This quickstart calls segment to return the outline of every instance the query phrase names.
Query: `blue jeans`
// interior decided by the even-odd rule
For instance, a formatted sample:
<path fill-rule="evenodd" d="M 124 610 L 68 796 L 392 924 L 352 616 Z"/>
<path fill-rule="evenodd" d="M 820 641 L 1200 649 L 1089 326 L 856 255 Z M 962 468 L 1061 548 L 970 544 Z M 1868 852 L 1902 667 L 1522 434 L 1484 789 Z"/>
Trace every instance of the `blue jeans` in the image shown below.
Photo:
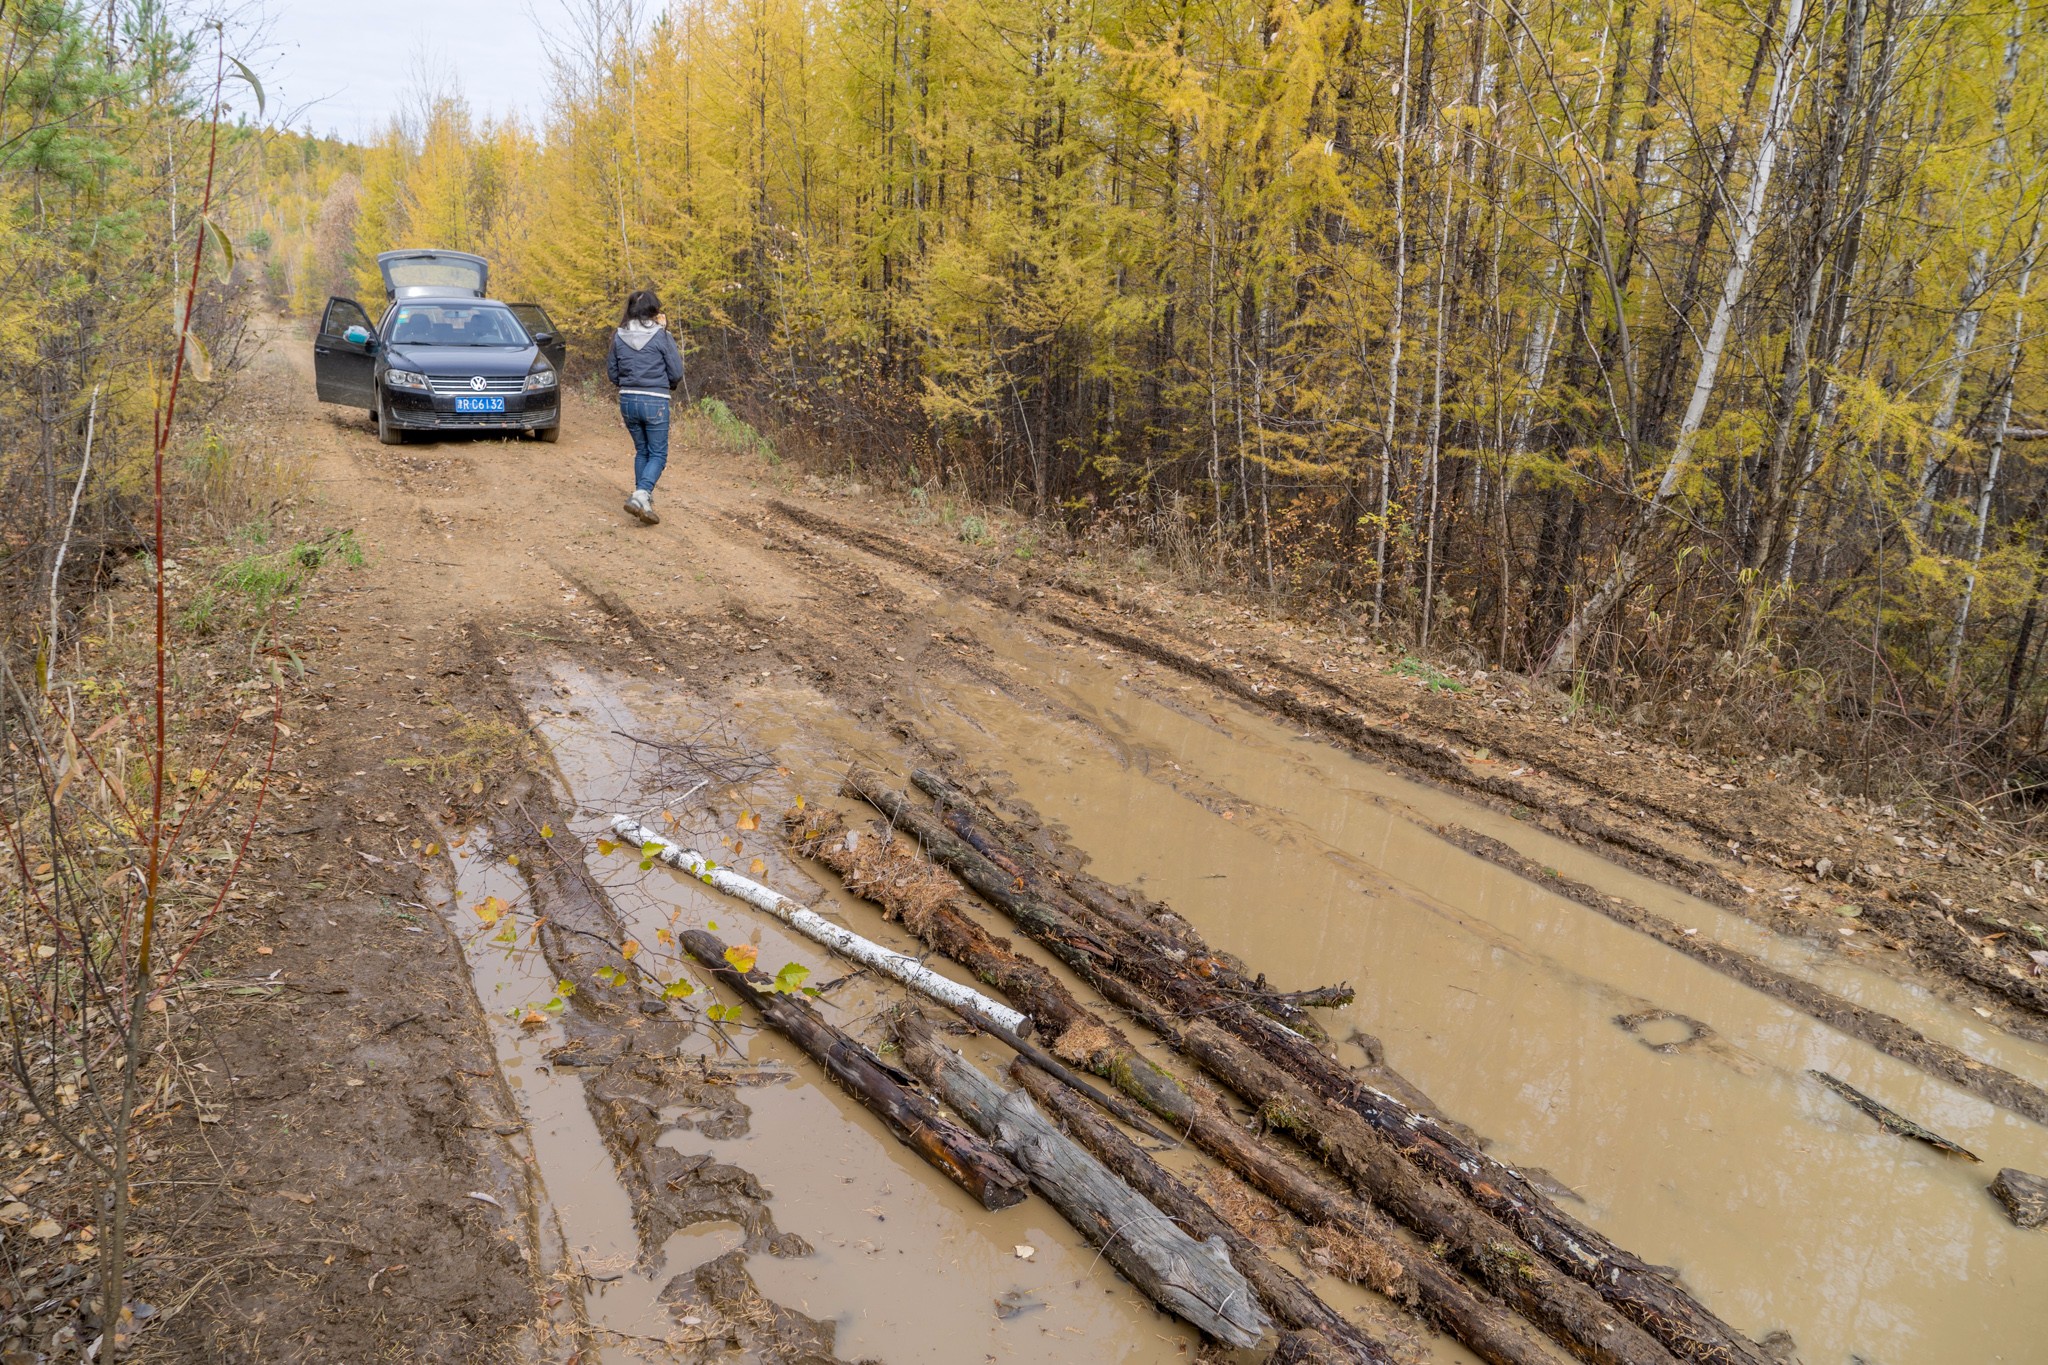
<path fill-rule="evenodd" d="M 619 398 L 621 415 L 634 446 L 634 474 L 636 491 L 652 493 L 667 463 L 670 419 L 670 402 L 664 399 L 634 394 L 621 394 Z"/>

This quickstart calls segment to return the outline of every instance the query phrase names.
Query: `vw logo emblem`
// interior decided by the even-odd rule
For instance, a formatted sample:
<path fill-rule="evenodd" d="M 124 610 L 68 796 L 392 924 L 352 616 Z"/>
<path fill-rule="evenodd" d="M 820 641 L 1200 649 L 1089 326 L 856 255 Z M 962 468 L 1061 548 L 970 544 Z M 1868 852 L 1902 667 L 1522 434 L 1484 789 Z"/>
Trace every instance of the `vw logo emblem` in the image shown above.
<path fill-rule="evenodd" d="M 474 390 L 480 392 L 486 389 L 487 385 L 487 379 L 483 376 L 475 376 L 470 379 L 470 387 Z"/>

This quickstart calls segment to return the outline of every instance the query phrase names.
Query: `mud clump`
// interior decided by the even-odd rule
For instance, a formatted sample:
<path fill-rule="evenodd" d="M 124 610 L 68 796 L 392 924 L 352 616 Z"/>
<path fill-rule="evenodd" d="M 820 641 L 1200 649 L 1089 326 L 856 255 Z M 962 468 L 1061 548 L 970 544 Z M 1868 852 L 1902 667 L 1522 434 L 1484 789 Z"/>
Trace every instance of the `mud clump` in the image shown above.
<path fill-rule="evenodd" d="M 746 1250 L 787 1257 L 808 1255 L 812 1249 L 799 1235 L 778 1231 L 766 1206 L 771 1195 L 750 1172 L 702 1153 L 689 1154 L 661 1145 L 659 1139 L 673 1129 L 692 1128 L 712 1139 L 736 1138 L 748 1132 L 750 1111 L 727 1078 L 711 1079 L 652 1055 L 628 1053 L 591 1080 L 587 1093 L 593 1114 L 631 1200 L 643 1263 L 653 1263 L 667 1239 L 681 1229 L 709 1222 L 729 1222 L 744 1230 Z M 663 1117 L 664 1109 L 701 1112 L 697 1119 Z"/>
<path fill-rule="evenodd" d="M 734 1351 L 762 1365 L 846 1365 L 835 1353 L 836 1327 L 771 1301 L 761 1294 L 747 1271 L 746 1254 L 736 1249 L 673 1278 L 659 1295 L 681 1331 L 671 1342 L 687 1342 L 697 1347 L 688 1358 L 694 1360 L 728 1359 Z"/>
<path fill-rule="evenodd" d="M 1988 1187 L 1990 1193 L 2005 1209 L 2016 1226 L 2025 1229 L 2038 1228 L 2048 1223 L 2048 1180 L 2013 1168 L 2004 1168 Z"/>

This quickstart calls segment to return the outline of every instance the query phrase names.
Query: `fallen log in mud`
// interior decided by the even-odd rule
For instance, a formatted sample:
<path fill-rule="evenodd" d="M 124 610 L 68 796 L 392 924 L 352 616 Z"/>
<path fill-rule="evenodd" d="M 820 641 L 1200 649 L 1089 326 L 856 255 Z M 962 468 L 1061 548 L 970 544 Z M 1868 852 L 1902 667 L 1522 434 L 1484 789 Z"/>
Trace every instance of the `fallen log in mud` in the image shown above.
<path fill-rule="evenodd" d="M 1067 898 L 1058 908 L 1112 950 L 1110 963 L 1088 966 L 1090 984 L 1190 1054 L 1256 1106 L 1279 1104 L 1303 1127 L 1295 1132 L 1362 1191 L 1426 1239 L 1444 1241 L 1448 1258 L 1588 1359 L 1605 1358 L 1617 1327 L 1598 1306 L 1604 1302 L 1677 1358 L 1729 1365 L 1770 1365 L 1763 1351 L 1654 1269 L 1562 1212 L 1519 1175 L 1444 1126 L 1384 1092 L 1360 1084 L 1308 1041 L 1209 985 L 1195 967 L 1154 950 Z M 1021 888 L 1022 879 L 974 848 L 955 831 L 978 813 L 956 792 L 944 824 L 869 773 L 855 770 L 847 785 L 924 844 L 930 853 L 1007 914 L 1018 906 L 1034 921 L 1046 918 L 1041 898 Z M 1014 843 L 1002 849 L 1012 867 L 1038 861 L 1037 852 Z M 1566 1285 L 1591 1291 L 1593 1304 Z"/>
<path fill-rule="evenodd" d="M 1900 1137 L 1916 1140 L 1945 1153 L 1962 1157 L 1973 1163 L 1981 1163 L 1981 1158 L 1969 1150 L 1889 1108 L 1846 1082 L 1824 1071 L 1810 1069 L 1807 1073 L 1878 1123 L 1884 1130 Z"/>
<path fill-rule="evenodd" d="M 1010 1077 L 1061 1123 L 1066 1132 L 1136 1191 L 1200 1240 L 1220 1242 L 1275 1321 L 1289 1329 L 1321 1338 L 1324 1357 L 1367 1365 L 1393 1365 L 1389 1351 L 1336 1312 L 1297 1277 L 1280 1266 L 1210 1207 L 1205 1201 L 1072 1094 L 1039 1073 L 1022 1066 L 1012 1066 Z"/>
<path fill-rule="evenodd" d="M 1038 899 L 1068 908 L 1081 922 L 1104 925 L 1139 939 L 1154 951 L 1176 961 L 1184 961 L 1218 992 L 1240 1001 L 1296 1033 L 1327 1043 L 1327 1035 L 1307 1008 L 1335 1008 L 1350 1004 L 1355 995 L 1349 986 L 1338 985 L 1288 993 L 1270 988 L 1262 977 L 1248 978 L 1243 964 L 1211 948 L 1186 920 L 1124 889 L 1111 887 L 1089 876 L 1046 867 L 1034 858 L 1011 856 L 1019 841 L 1003 838 L 992 841 L 971 824 L 954 832 L 1016 881 L 1018 890 L 1030 892 Z M 920 768 L 912 772 L 912 781 L 945 807 L 959 794 L 942 775 Z"/>
<path fill-rule="evenodd" d="M 917 959 L 898 953 L 835 924 L 802 905 L 753 880 L 712 863 L 693 850 L 684 849 L 623 814 L 612 818 L 611 829 L 627 844 L 734 897 L 767 912 L 799 932 L 858 963 L 877 968 L 923 994 L 953 1008 L 975 1010 L 1015 1033 L 1028 1029 L 1028 1021 L 1014 1009 L 924 967 Z"/>
<path fill-rule="evenodd" d="M 874 840 L 846 828 L 840 816 L 811 809 L 792 816 L 787 826 L 792 849 L 837 871 L 851 891 L 875 903 L 925 943 L 1008 996 L 1037 1022 L 1039 1032 L 1072 1061 L 1106 1080 L 1165 1120 L 1174 1130 L 1310 1226 L 1330 1231 L 1352 1249 L 1334 1273 L 1407 1304 L 1491 1365 L 1549 1365 L 1555 1358 L 1540 1336 L 1504 1305 L 1480 1293 L 1426 1251 L 1403 1239 L 1383 1215 L 1347 1192 L 1333 1187 L 1247 1130 L 1211 1093 L 1188 1086 L 1141 1054 L 1115 1026 L 1081 1005 L 1051 972 L 992 935 L 955 903 L 962 887 L 903 841 Z M 1087 951 L 1071 940 L 1061 940 L 1079 963 L 1091 960 Z M 1128 1123 L 1132 1116 L 1110 1105 L 1110 1111 Z M 1668 1354 L 1652 1351 L 1646 1358 L 1669 1360 Z"/>
<path fill-rule="evenodd" d="M 806 1004 L 793 997 L 764 991 L 726 959 L 727 946 L 703 930 L 686 930 L 677 938 L 721 983 L 755 1008 L 770 1025 L 794 1042 L 901 1140 L 930 1164 L 992 1211 L 1014 1206 L 1027 1196 L 1027 1180 L 1013 1163 L 985 1141 L 946 1119 L 927 1098 L 904 1085 L 888 1066 L 863 1045 L 818 1017 Z"/>
<path fill-rule="evenodd" d="M 1227 1345 L 1246 1349 L 1259 1344 L 1271 1324 L 1220 1240 L 1196 1241 L 1099 1162 L 1050 1125 L 1025 1093 L 1003 1089 L 937 1040 L 927 1019 L 906 1011 L 896 1017 L 893 1028 L 907 1065 L 1031 1177 L 1032 1184 L 1123 1274 L 1162 1307 Z"/>

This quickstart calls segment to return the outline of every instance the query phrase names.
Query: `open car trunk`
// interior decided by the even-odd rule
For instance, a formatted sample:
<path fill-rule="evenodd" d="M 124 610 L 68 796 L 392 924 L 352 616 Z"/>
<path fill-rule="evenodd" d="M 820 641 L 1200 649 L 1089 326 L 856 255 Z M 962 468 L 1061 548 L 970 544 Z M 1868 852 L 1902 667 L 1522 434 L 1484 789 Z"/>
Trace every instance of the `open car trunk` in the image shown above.
<path fill-rule="evenodd" d="M 485 297 L 488 283 L 488 263 L 481 257 L 469 253 L 441 250 L 406 250 L 381 253 L 376 260 L 384 282 L 388 301 L 411 297 L 462 294 Z"/>

